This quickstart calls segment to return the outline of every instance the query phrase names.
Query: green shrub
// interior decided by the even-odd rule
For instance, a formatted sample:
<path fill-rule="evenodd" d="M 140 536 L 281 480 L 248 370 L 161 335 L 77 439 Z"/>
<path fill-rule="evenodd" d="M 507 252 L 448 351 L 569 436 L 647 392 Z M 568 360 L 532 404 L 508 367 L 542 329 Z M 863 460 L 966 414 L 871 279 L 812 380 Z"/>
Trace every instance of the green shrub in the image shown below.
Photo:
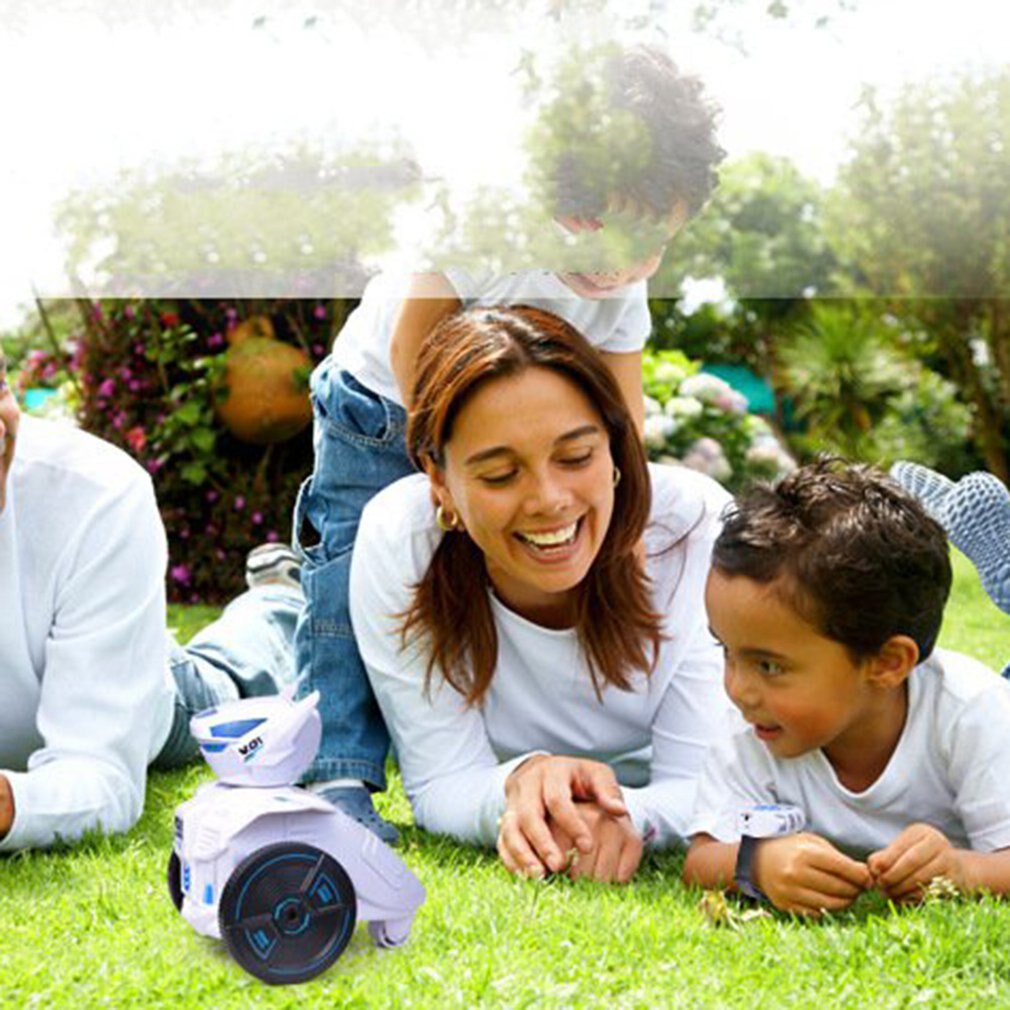
<path fill-rule="evenodd" d="M 643 360 L 644 387 L 646 395 L 645 439 L 650 458 L 665 462 L 679 462 L 706 473 L 735 491 L 755 478 L 774 478 L 794 467 L 794 462 L 781 445 L 767 421 L 747 411 L 747 400 L 719 377 L 701 372 L 701 365 L 677 350 L 661 350 L 656 352 L 646 351 Z"/>
<path fill-rule="evenodd" d="M 38 351 L 27 355 L 19 384 L 61 387 L 79 426 L 123 448 L 151 472 L 170 543 L 169 599 L 180 602 L 223 602 L 241 589 L 245 554 L 260 541 L 289 540 L 294 499 L 299 483 L 312 469 L 312 449 L 309 429 L 286 441 L 265 446 L 246 444 L 230 434 L 214 415 L 214 389 L 222 374 L 228 333 L 245 318 L 268 316 L 279 340 L 303 347 L 313 364 L 327 354 L 334 330 L 343 318 L 344 303 L 288 300 L 235 302 L 180 301 L 112 301 L 80 303 L 80 326 L 61 355 Z"/>

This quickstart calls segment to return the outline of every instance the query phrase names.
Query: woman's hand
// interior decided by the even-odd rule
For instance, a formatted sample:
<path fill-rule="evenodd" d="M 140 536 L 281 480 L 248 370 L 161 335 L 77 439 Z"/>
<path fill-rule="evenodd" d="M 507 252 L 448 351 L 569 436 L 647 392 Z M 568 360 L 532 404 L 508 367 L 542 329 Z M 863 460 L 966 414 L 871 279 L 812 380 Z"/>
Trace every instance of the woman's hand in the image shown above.
<path fill-rule="evenodd" d="M 921 900 L 925 889 L 935 877 L 946 877 L 961 891 L 969 890 L 967 876 L 963 866 L 963 851 L 956 849 L 942 832 L 928 824 L 916 823 L 905 828 L 886 848 L 869 855 L 868 866 L 877 886 L 886 897 L 895 902 L 909 902 Z"/>
<path fill-rule="evenodd" d="M 567 872 L 572 879 L 586 877 L 603 882 L 627 883 L 638 869 L 643 853 L 643 839 L 634 827 L 628 815 L 614 817 L 597 804 L 591 801 L 577 803 L 579 813 L 593 835 L 593 847 L 587 854 L 575 848 L 569 835 L 553 821 L 550 825 L 555 841 L 566 854 Z"/>
<path fill-rule="evenodd" d="M 611 768 L 603 763 L 587 759 L 548 755 L 534 755 L 513 771 L 505 782 L 507 808 L 500 822 L 497 849 L 509 872 L 541 878 L 546 872 L 562 872 L 568 864 L 567 850 L 574 846 L 582 855 L 590 856 L 599 848 L 599 840 L 594 833 L 598 822 L 581 801 L 591 802 L 612 819 L 628 818 L 618 782 Z M 554 836 L 558 828 L 569 843 L 563 847 Z M 609 854 L 604 863 L 609 866 L 611 861 Z M 600 855 L 594 855 L 593 866 L 598 860 Z"/>

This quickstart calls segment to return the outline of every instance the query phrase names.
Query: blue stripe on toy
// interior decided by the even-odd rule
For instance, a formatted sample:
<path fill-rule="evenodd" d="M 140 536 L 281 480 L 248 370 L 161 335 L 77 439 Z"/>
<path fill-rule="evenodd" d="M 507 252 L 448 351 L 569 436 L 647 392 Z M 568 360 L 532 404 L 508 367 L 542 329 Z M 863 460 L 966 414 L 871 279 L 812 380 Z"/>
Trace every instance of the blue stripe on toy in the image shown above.
<path fill-rule="evenodd" d="M 211 727 L 210 732 L 211 736 L 220 738 L 222 737 L 232 739 L 242 737 L 267 720 L 261 718 L 255 719 L 240 720 L 221 724 Z"/>

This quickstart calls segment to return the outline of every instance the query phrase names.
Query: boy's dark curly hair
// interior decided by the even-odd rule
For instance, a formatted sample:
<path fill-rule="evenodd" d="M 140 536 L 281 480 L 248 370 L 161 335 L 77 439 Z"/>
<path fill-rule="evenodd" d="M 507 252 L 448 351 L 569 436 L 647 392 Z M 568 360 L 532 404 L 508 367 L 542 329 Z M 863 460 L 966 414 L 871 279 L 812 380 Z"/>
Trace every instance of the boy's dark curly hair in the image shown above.
<path fill-rule="evenodd" d="M 599 217 L 615 194 L 638 211 L 658 219 L 666 219 L 678 203 L 685 203 L 689 218 L 700 210 L 718 183 L 716 167 L 727 154 L 715 139 L 717 109 L 704 95 L 701 80 L 681 73 L 667 54 L 646 45 L 627 50 L 611 47 L 603 54 L 598 81 L 590 68 L 585 79 L 559 98 L 557 153 L 553 173 L 556 216 Z M 637 126 L 631 137 L 620 125 L 621 116 Z M 587 58 L 589 68 L 596 62 Z"/>
<path fill-rule="evenodd" d="M 776 590 L 793 609 L 826 636 L 844 645 L 856 662 L 876 654 L 890 637 L 903 633 L 917 642 L 920 662 L 927 658 L 935 645 L 952 580 L 947 535 L 915 499 L 879 469 L 864 465 L 850 465 L 835 457 L 825 457 L 792 473 L 774 485 L 763 483 L 754 486 L 731 506 L 713 550 L 712 566 L 725 576 L 743 576 L 761 583 L 777 582 Z"/>

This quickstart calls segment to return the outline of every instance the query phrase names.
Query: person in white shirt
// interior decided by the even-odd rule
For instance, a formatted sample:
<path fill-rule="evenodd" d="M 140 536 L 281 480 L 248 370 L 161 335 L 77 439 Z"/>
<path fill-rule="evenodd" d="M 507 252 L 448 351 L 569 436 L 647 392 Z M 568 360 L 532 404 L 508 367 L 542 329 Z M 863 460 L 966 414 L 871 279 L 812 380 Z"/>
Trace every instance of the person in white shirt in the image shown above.
<path fill-rule="evenodd" d="M 551 217 L 565 235 L 538 269 L 503 274 L 455 268 L 407 277 L 378 276 L 369 283 L 360 304 L 345 322 L 328 357 L 313 372 L 311 387 L 314 410 L 314 470 L 299 492 L 294 527 L 302 560 L 306 606 L 296 630 L 295 649 L 300 691 L 320 690 L 323 740 L 308 775 L 332 802 L 388 842 L 396 839 L 395 828 L 376 814 L 370 794 L 384 788 L 389 737 L 371 691 L 351 629 L 348 577 L 358 521 L 366 502 L 384 487 L 414 471 L 403 439 L 418 347 L 441 318 L 478 305 L 530 304 L 562 316 L 602 353 L 641 428 L 644 423 L 641 352 L 651 330 L 646 284 L 660 266 L 666 245 L 704 204 L 716 184 L 716 167 L 725 154 L 715 139 L 715 112 L 697 79 L 680 71 L 666 54 L 650 47 L 606 47 L 601 59 L 580 58 L 578 80 L 563 79 L 564 103 L 577 110 L 577 126 L 564 115 L 542 145 L 546 188 L 543 225 L 552 229 Z"/>
<path fill-rule="evenodd" d="M 204 630 L 184 652 L 170 641 L 165 624 L 166 539 L 149 475 L 120 449 L 70 426 L 21 416 L 6 379 L 6 361 L 0 350 L 0 698 L 0 853 L 78 839 L 86 830 L 125 831 L 135 823 L 143 808 L 147 767 L 152 760 L 171 765 L 196 756 L 196 745 L 188 736 L 188 718 L 200 707 L 244 694 L 272 692 L 293 675 L 290 641 L 301 600 L 297 585 L 261 584 L 235 601 L 216 624 Z"/>
<path fill-rule="evenodd" d="M 776 487 L 758 486 L 737 502 L 716 542 L 706 596 L 710 625 L 725 650 L 725 689 L 742 716 L 737 731 L 711 751 L 700 784 L 684 878 L 706 887 L 735 887 L 751 897 L 765 897 L 780 909 L 811 915 L 843 908 L 874 886 L 895 902 L 920 900 L 932 880 L 944 877 L 964 892 L 1010 893 L 1010 747 L 1010 685 L 978 662 L 934 647 L 952 578 L 945 533 L 912 496 L 878 470 L 824 459 L 786 476 Z M 801 809 L 807 830 L 770 837 L 747 830 L 753 807 L 783 804 Z"/>
<path fill-rule="evenodd" d="M 637 869 L 644 842 L 661 847 L 683 841 L 705 748 L 724 724 L 727 706 L 719 681 L 719 654 L 706 626 L 701 598 L 712 544 L 728 494 L 710 479 L 680 468 L 649 467 L 628 406 L 598 353 L 564 320 L 536 308 L 466 310 L 441 322 L 421 347 L 406 441 L 419 472 L 378 493 L 364 510 L 349 577 L 352 624 L 370 680 L 392 738 L 417 824 L 476 844 L 495 845 L 509 871 L 537 876 L 567 868 L 566 854 L 574 845 L 582 854 L 571 873 L 626 882 Z"/>

